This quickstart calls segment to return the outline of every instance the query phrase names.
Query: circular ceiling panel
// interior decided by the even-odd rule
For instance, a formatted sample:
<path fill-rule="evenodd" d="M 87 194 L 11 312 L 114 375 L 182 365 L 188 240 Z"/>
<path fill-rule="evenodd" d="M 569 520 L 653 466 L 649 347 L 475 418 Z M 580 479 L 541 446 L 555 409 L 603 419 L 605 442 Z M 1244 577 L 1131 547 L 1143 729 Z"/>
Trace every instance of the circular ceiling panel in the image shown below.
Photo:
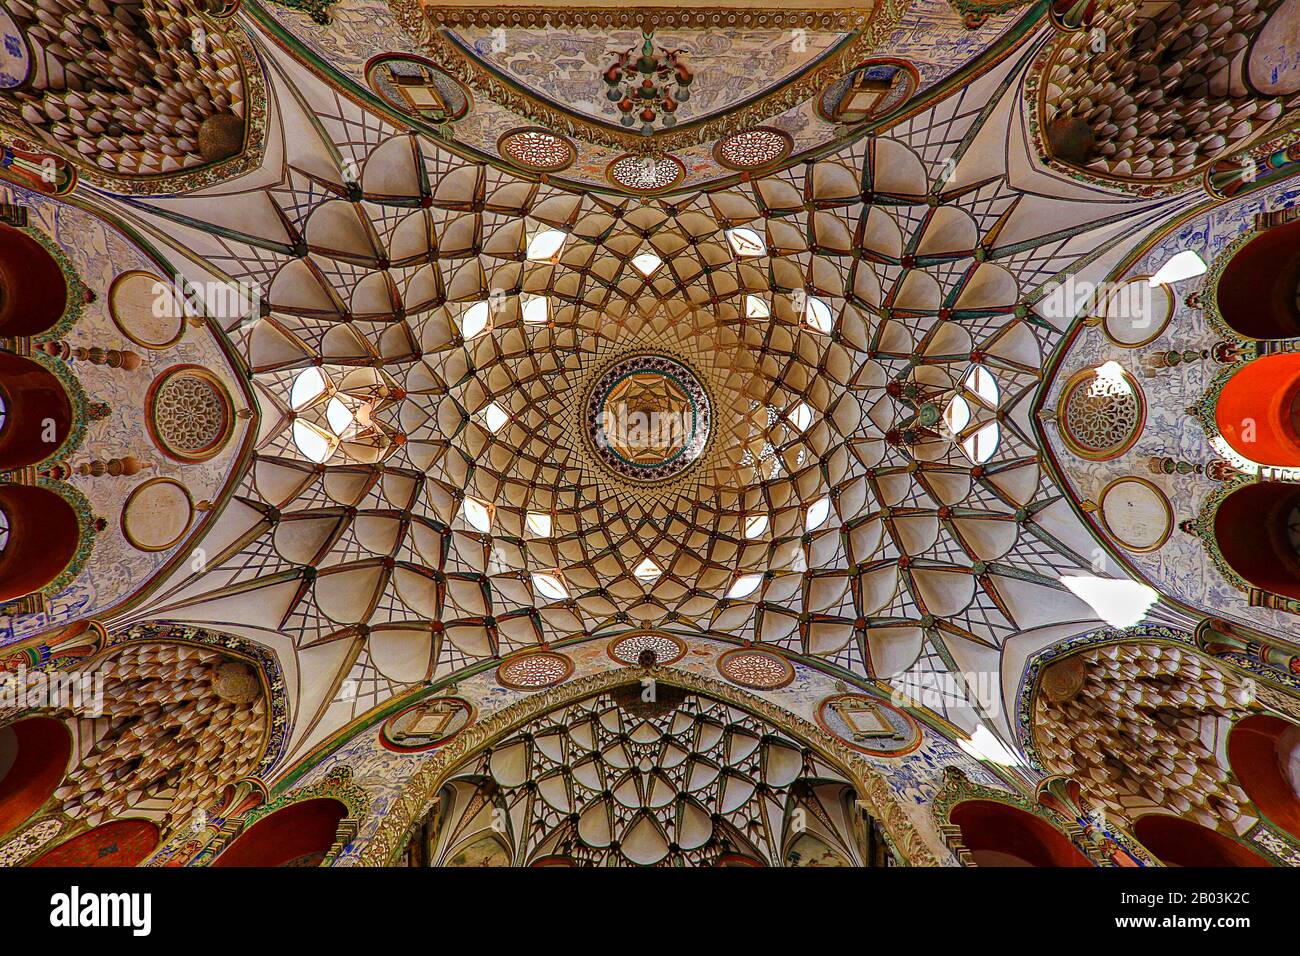
<path fill-rule="evenodd" d="M 610 163 L 607 170 L 607 177 L 611 183 L 625 189 L 645 193 L 657 193 L 671 188 L 681 181 L 685 175 L 685 166 L 674 156 L 662 156 L 625 154 Z"/>
<path fill-rule="evenodd" d="M 572 143 L 566 138 L 539 127 L 526 127 L 507 132 L 498 141 L 497 147 L 500 154 L 522 168 L 540 172 L 556 172 L 570 167 L 576 158 L 576 152 Z"/>
<path fill-rule="evenodd" d="M 682 362 L 660 355 L 637 355 L 617 361 L 596 380 L 585 403 L 587 436 L 598 459 L 621 477 L 650 483 L 679 475 L 697 461 L 707 445 L 711 428 L 711 404 L 699 380 Z"/>
<path fill-rule="evenodd" d="M 1071 378 L 1061 395 L 1057 410 L 1062 436 L 1072 451 L 1088 460 L 1108 460 L 1123 454 L 1137 441 L 1145 422 L 1145 400 L 1137 381 L 1113 361 L 1095 369 L 1084 369 Z"/>
<path fill-rule="evenodd" d="M 198 366 L 183 365 L 174 367 L 161 374 L 150 388 L 146 403 L 146 422 L 150 435 L 161 450 L 170 457 L 185 462 L 205 461 L 220 453 L 233 431 L 235 419 L 233 403 L 225 386 L 215 375 Z"/>
<path fill-rule="evenodd" d="M 724 167 L 739 171 L 750 171 L 774 165 L 787 157 L 793 149 L 793 140 L 787 132 L 771 127 L 755 127 L 726 136 L 717 143 L 714 149 L 715 159 Z"/>
<path fill-rule="evenodd" d="M 642 666 L 642 655 L 650 652 L 654 654 L 653 666 L 666 666 L 675 663 L 686 654 L 686 644 L 679 639 L 663 633 L 644 633 L 624 636 L 613 641 L 608 645 L 609 657 L 629 666 Z"/>
<path fill-rule="evenodd" d="M 160 477 L 147 480 L 133 490 L 124 504 L 121 515 L 121 526 L 123 534 L 131 545 L 139 550 L 152 552 L 167 550 L 179 543 L 189 529 L 194 516 L 194 506 L 188 490 L 172 478 Z"/>
<path fill-rule="evenodd" d="M 744 648 L 728 651 L 719 657 L 717 667 L 724 677 L 736 684 L 753 689 L 764 690 L 778 689 L 791 683 L 795 676 L 793 667 L 786 658 L 778 654 L 755 648 Z"/>
<path fill-rule="evenodd" d="M 1098 504 L 1101 517 L 1106 528 L 1115 539 L 1128 550 L 1142 552 L 1158 550 L 1168 539 L 1173 529 L 1174 513 L 1168 497 L 1153 482 L 1137 477 L 1125 477 L 1112 482 L 1102 493 Z"/>
<path fill-rule="evenodd" d="M 108 305 L 110 317 L 122 334 L 139 346 L 152 350 L 162 350 L 175 345 L 184 334 L 186 317 L 184 304 L 173 285 L 156 274 L 136 270 L 120 274 L 110 287 Z"/>
<path fill-rule="evenodd" d="M 563 654 L 547 651 L 526 652 L 508 658 L 497 668 L 497 680 L 503 686 L 514 689 L 535 689 L 553 686 L 563 682 L 573 673 L 574 667 L 572 660 Z"/>

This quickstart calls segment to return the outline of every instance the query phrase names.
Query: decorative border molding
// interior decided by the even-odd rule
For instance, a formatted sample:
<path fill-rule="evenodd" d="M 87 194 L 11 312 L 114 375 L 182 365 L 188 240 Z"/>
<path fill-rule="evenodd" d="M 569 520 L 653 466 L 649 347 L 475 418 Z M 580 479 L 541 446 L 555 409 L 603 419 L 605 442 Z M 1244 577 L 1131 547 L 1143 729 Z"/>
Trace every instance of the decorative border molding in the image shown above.
<path fill-rule="evenodd" d="M 19 828 L 0 840 L 0 869 L 25 866 L 54 846 L 66 842 L 71 831 L 76 828 L 78 823 L 60 812 L 42 815 L 40 811 Z M 48 823 L 55 823 L 54 831 L 37 836 L 34 832 L 38 829 L 49 831 Z"/>

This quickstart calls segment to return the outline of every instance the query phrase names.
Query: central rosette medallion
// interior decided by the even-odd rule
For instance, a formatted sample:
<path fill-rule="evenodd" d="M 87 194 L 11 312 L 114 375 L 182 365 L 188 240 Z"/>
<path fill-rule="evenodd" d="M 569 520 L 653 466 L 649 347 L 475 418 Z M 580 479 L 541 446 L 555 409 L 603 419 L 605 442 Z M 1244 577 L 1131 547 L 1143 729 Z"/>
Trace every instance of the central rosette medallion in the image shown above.
<path fill-rule="evenodd" d="M 656 353 L 626 357 L 609 366 L 595 381 L 585 402 L 585 423 L 588 437 L 599 460 L 620 476 L 637 481 L 657 482 L 679 475 L 699 459 L 708 441 L 711 425 L 711 408 L 707 393 L 694 373 L 682 362 Z"/>

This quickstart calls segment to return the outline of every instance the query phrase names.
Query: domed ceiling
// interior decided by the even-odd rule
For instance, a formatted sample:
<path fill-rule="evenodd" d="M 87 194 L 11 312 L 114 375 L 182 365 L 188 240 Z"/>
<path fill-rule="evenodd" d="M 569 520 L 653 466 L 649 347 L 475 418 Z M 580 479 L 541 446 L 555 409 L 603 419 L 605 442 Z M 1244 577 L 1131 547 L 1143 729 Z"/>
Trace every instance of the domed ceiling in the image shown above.
<path fill-rule="evenodd" d="M 1104 281 L 1157 229 L 1192 216 L 1209 198 L 1198 188 L 1133 190 L 1045 160 L 1034 87 L 1047 49 L 1063 64 L 1073 55 L 1043 7 L 918 2 L 763 11 L 730 4 L 641 14 L 611 5 L 466 6 L 370 1 L 254 3 L 217 11 L 265 101 L 248 108 L 220 90 L 211 103 L 248 116 L 256 163 L 179 149 L 172 172 L 198 170 L 183 186 L 118 188 L 126 153 L 67 158 L 82 176 L 75 202 L 125 228 L 195 289 L 240 291 L 199 301 L 249 393 L 249 442 L 201 530 L 102 617 L 113 629 L 168 624 L 229 635 L 272 652 L 284 672 L 283 748 L 270 775 L 311 761 L 435 689 L 462 693 L 483 714 L 622 663 L 605 645 L 624 635 L 661 635 L 654 666 L 679 653 L 760 699 L 783 692 L 892 695 L 894 719 L 964 740 L 977 731 L 1016 749 L 1021 688 L 1030 659 L 1109 622 L 1089 583 L 1126 578 L 1089 522 L 1069 466 L 1043 454 L 1046 392 L 1061 393 L 1083 454 L 1122 445 L 1143 410 L 1132 376 L 1069 378 L 1086 363 L 1066 360 L 1078 309 L 1060 307 L 1061 284 Z M 847 772 L 701 686 L 663 713 L 636 720 L 608 685 L 516 722 L 500 743 L 443 779 L 460 822 L 448 854 L 478 831 L 483 787 L 510 808 L 513 834 L 479 850 L 520 860 L 575 853 L 647 864 L 734 852 L 774 860 L 784 853 L 783 820 L 797 805 L 824 822 L 818 850 L 853 862 L 840 804 Z M 609 68 L 625 51 L 663 61 L 674 109 L 624 125 Z M 46 97 L 23 108 L 34 128 L 63 110 L 95 130 L 83 106 Z M 1190 626 L 1194 596 L 1149 608 L 1148 625 Z M 825 732 L 852 741 L 834 713 L 818 711 Z M 1084 101 L 1066 97 L 1051 116 L 1084 116 Z M 1114 174 L 1116 155 L 1086 167 Z"/>

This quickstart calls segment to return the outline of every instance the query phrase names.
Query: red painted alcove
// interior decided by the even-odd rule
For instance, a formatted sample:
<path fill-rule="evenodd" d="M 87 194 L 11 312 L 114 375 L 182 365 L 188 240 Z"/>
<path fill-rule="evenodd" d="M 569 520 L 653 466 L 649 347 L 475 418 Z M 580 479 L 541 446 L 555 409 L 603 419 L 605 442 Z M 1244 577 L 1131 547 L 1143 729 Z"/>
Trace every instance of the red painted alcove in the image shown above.
<path fill-rule="evenodd" d="M 41 462 L 54 453 L 69 435 L 73 417 L 72 404 L 62 384 L 54 374 L 33 360 L 7 352 L 0 352 L 0 400 L 4 407 L 3 421 L 0 425 L 0 471 L 16 469 Z"/>
<path fill-rule="evenodd" d="M 960 828 L 963 842 L 970 851 L 977 865 L 988 866 L 1068 867 L 1088 867 L 1094 865 L 1067 837 L 1042 818 L 1014 807 L 994 801 L 971 800 L 960 803 L 952 810 L 951 821 Z"/>
<path fill-rule="evenodd" d="M 76 512 L 62 497 L 45 488 L 21 485 L 0 486 L 0 507 L 9 526 L 9 536 L 0 556 L 0 601 L 12 600 L 40 589 L 55 580 L 75 557 L 80 537 L 80 527 Z"/>
<path fill-rule="evenodd" d="M 1300 839 L 1300 798 L 1286 769 L 1288 764 L 1300 761 L 1300 726 L 1270 715 L 1253 715 L 1236 722 L 1228 738 L 1228 757 L 1231 769 L 1252 802 L 1274 823 Z"/>
<path fill-rule="evenodd" d="M 1228 380 L 1218 398 L 1215 410 L 1216 427 L 1230 446 L 1248 460 L 1267 465 L 1284 466 L 1300 466 L 1300 370 L 1300 354 L 1279 354 L 1262 357 L 1249 362 Z"/>
<path fill-rule="evenodd" d="M 130 867 L 138 865 L 156 849 L 160 841 L 160 832 L 155 824 L 146 820 L 128 819 L 105 823 L 62 844 L 44 854 L 30 865 L 34 867 Z"/>
<path fill-rule="evenodd" d="M 48 717 L 30 717 L 0 729 L 0 837 L 20 826 L 46 803 L 63 780 L 72 750 L 71 734 L 60 720 Z"/>
<path fill-rule="evenodd" d="M 13 337 L 38 335 L 48 330 L 60 320 L 66 310 L 68 293 L 66 280 L 56 261 L 47 249 L 26 233 L 8 225 L 0 225 L 0 336 Z"/>
<path fill-rule="evenodd" d="M 1134 834 L 1141 843 L 1167 866 L 1190 867 L 1269 867 L 1270 863 L 1234 840 L 1194 822 L 1170 815 L 1152 814 L 1140 818 L 1136 823 Z"/>
<path fill-rule="evenodd" d="M 1291 223 L 1266 230 L 1249 242 L 1230 260 L 1217 286 L 1217 305 L 1225 322 L 1242 335 L 1259 339 L 1300 337 L 1300 314 L 1295 297 L 1300 275 L 1300 223 Z"/>
<path fill-rule="evenodd" d="M 1300 599 L 1300 558 L 1290 543 L 1287 532 L 1288 516 L 1300 503 L 1300 485 L 1275 482 L 1258 482 L 1240 487 L 1225 498 L 1215 513 L 1213 530 L 1216 542 L 1226 562 L 1249 584 L 1264 591 Z"/>
<path fill-rule="evenodd" d="M 326 852 L 335 843 L 339 822 L 347 815 L 347 808 L 339 801 L 329 798 L 316 798 L 292 804 L 279 810 L 260 820 L 242 834 L 211 863 L 215 867 L 278 867 L 312 854 Z"/>

